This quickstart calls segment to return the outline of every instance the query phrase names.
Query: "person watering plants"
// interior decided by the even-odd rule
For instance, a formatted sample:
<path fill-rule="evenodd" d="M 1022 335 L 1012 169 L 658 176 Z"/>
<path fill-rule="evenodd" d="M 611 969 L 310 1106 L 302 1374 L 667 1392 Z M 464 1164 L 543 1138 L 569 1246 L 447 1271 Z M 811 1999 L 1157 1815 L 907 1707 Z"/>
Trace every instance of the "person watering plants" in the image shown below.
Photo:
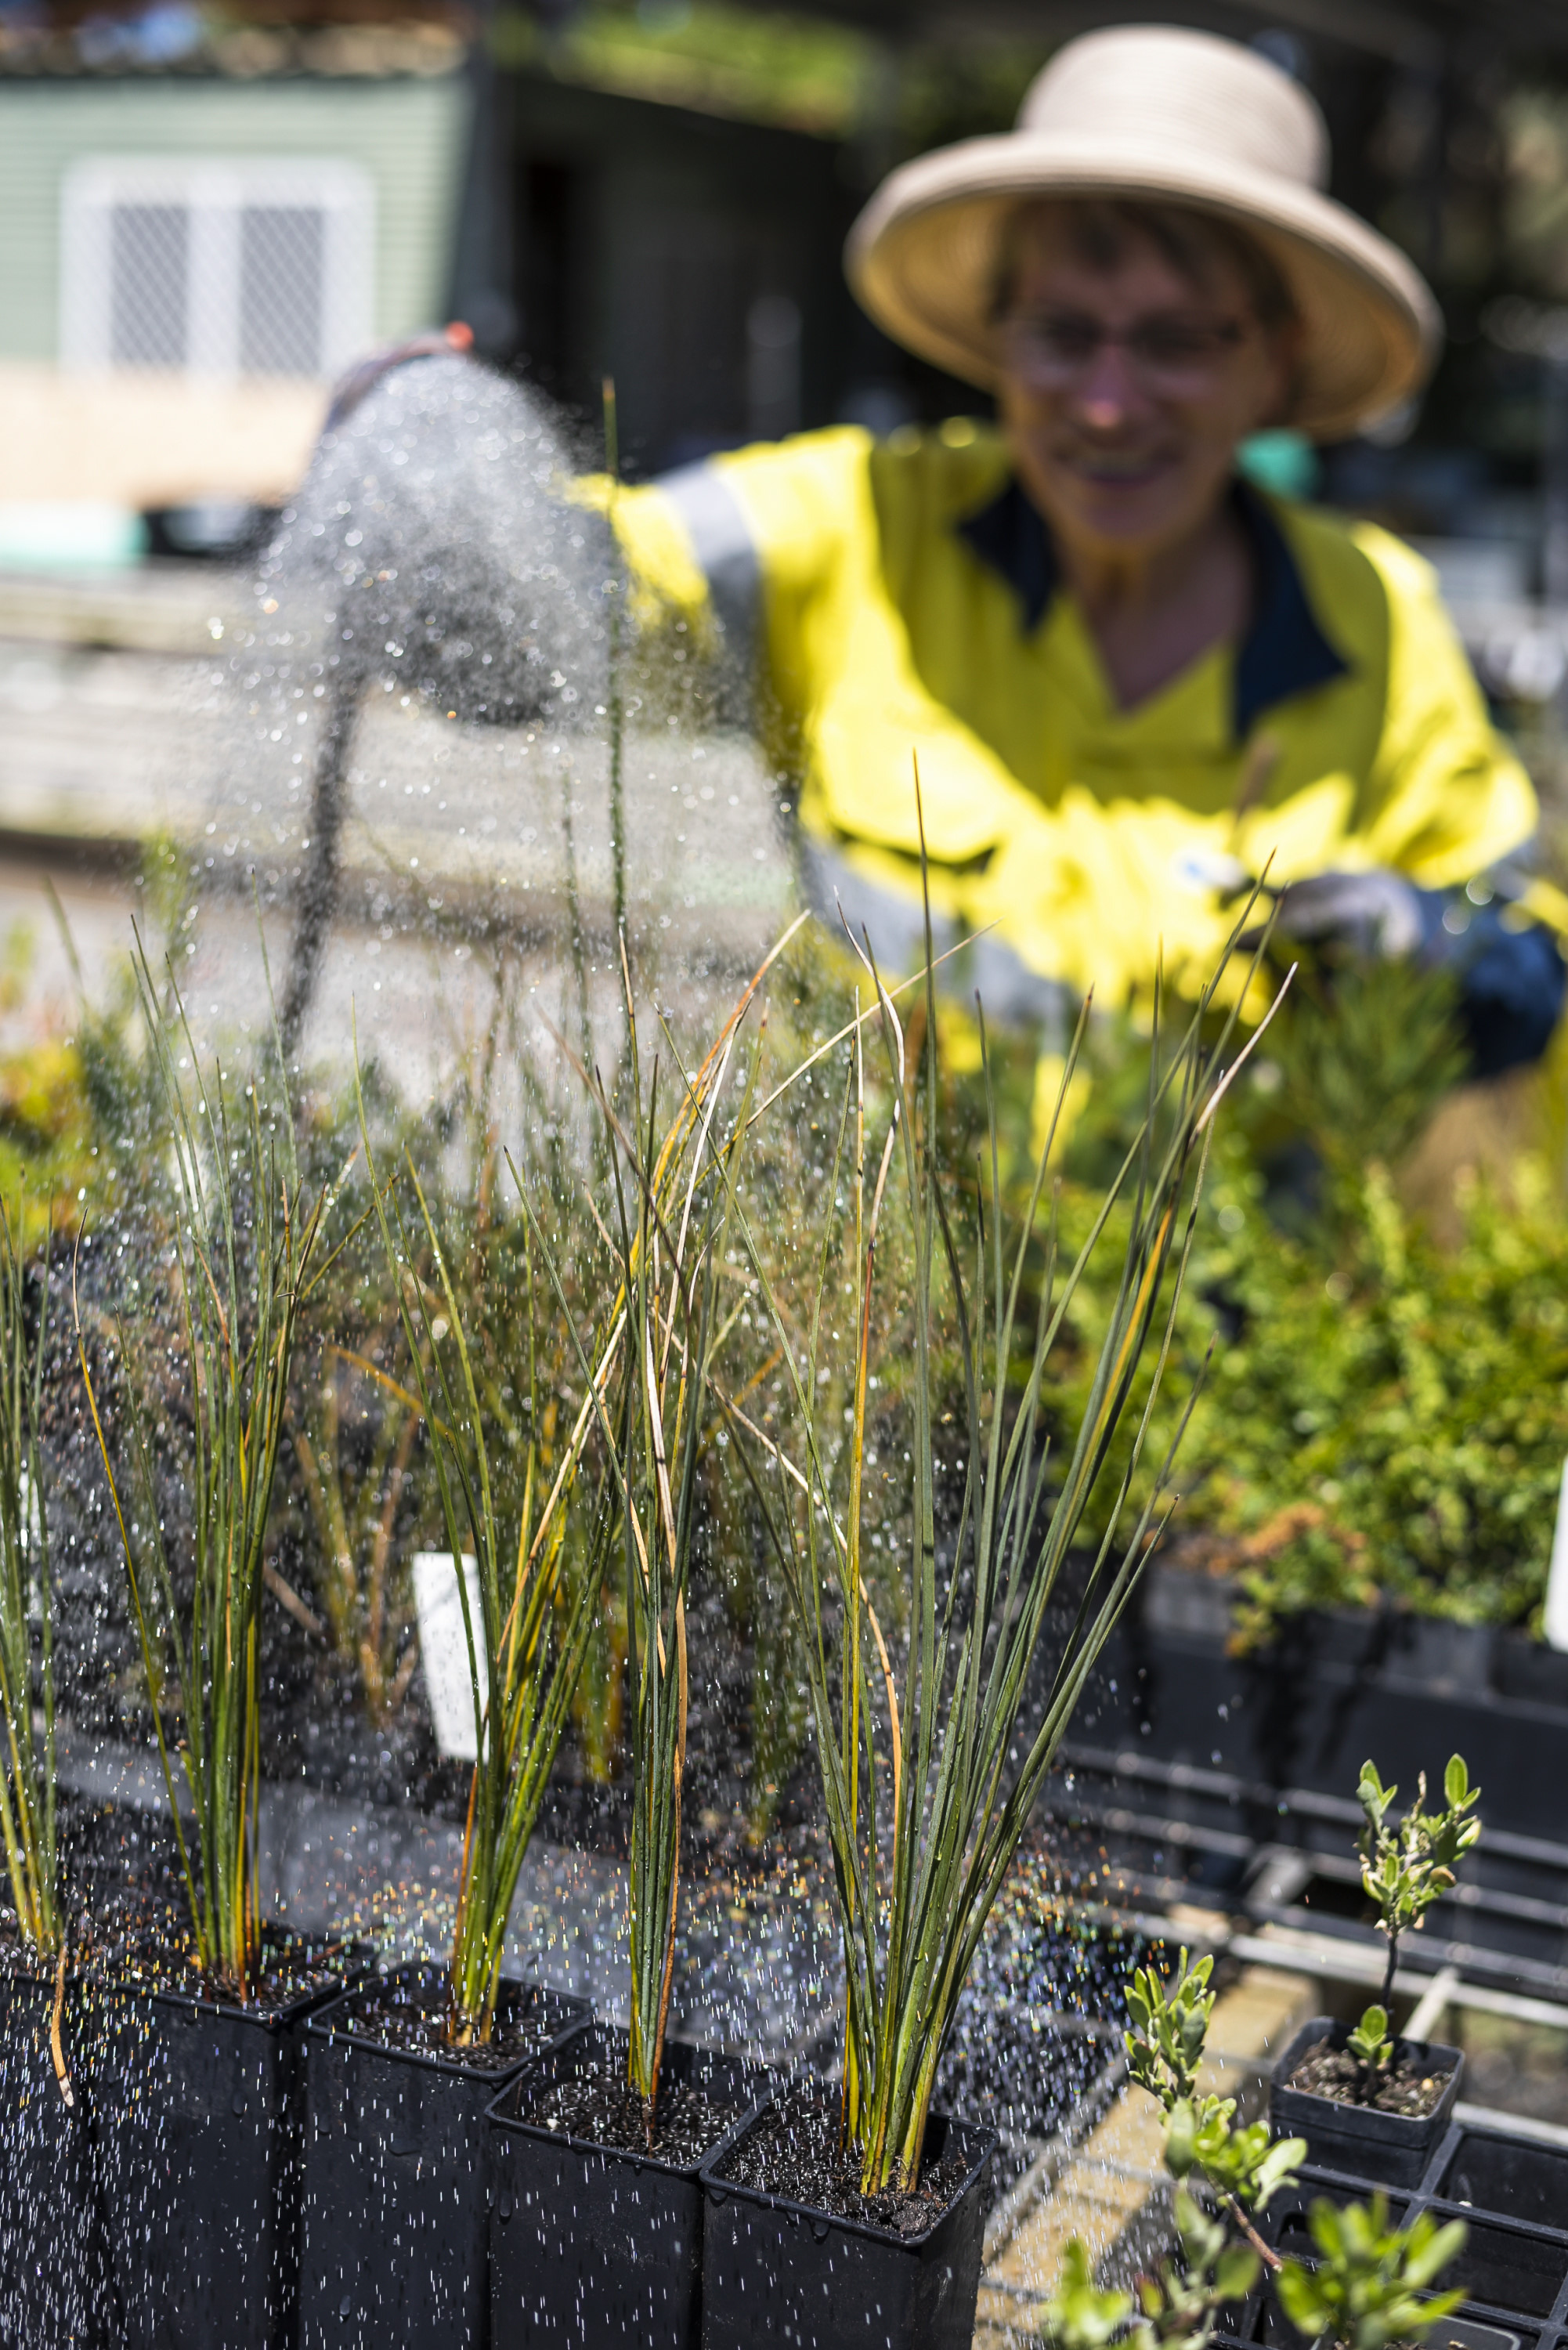
<path fill-rule="evenodd" d="M 1238 473 L 1238 448 L 1264 427 L 1342 438 L 1416 393 L 1440 340 L 1434 299 L 1395 247 L 1325 194 L 1327 132 L 1313 99 L 1264 57 L 1223 39 L 1170 27 L 1118 27 L 1069 42 L 1033 84 L 1014 133 L 969 140 L 897 170 L 867 206 L 847 244 L 850 283 L 877 323 L 913 351 L 996 395 L 995 428 L 963 420 L 882 441 L 847 426 L 735 452 L 635 487 L 564 483 L 528 393 L 425 341 L 350 379 L 300 497 L 294 542 L 362 611 L 341 659 L 385 655 L 456 712 L 572 720 L 603 704 L 603 584 L 617 536 L 650 659 L 665 629 L 709 654 L 795 800 L 806 894 L 897 967 L 918 961 L 922 925 L 917 755 L 932 904 L 945 937 L 976 936 L 950 976 L 996 1014 L 1042 1014 L 1094 984 L 1103 1003 L 1209 972 L 1253 880 L 1284 888 L 1281 929 L 1329 949 L 1452 962 L 1479 1074 L 1538 1055 L 1561 1009 L 1568 902 L 1522 868 L 1538 816 L 1530 780 L 1496 735 L 1427 566 L 1391 536 L 1263 494 Z M 496 451 L 511 443 L 515 484 L 543 484 L 524 526 L 494 494 Z M 443 581 L 449 626 L 397 601 L 412 579 Z M 333 841 L 335 773 L 324 768 L 312 832 Z"/>
<path fill-rule="evenodd" d="M 1416 392 L 1440 338 L 1434 299 L 1404 255 L 1325 194 L 1327 133 L 1314 101 L 1265 58 L 1225 40 L 1170 27 L 1096 31 L 1066 45 L 1031 88 L 1014 133 L 971 140 L 895 171 L 858 218 L 846 248 L 850 284 L 876 322 L 908 348 L 997 396 L 997 429 L 961 421 L 882 442 L 844 427 L 720 456 L 617 496 L 614 524 L 642 592 L 760 672 L 774 754 L 797 777 L 806 889 L 898 964 L 918 956 L 920 868 L 911 754 L 918 754 L 933 902 L 947 929 L 988 931 L 972 962 L 988 1009 L 1027 1008 L 1052 982 L 1110 1000 L 1152 983 L 1158 957 L 1179 983 L 1205 974 L 1252 878 L 1285 884 L 1283 930 L 1390 954 L 1442 948 L 1458 962 L 1478 1067 L 1500 1068 L 1542 1049 L 1563 1001 L 1563 968 L 1550 931 L 1531 924 L 1532 889 L 1510 869 L 1537 825 L 1532 785 L 1494 733 L 1428 567 L 1391 536 L 1264 496 L 1237 473 L 1238 445 L 1266 426 L 1339 439 Z"/>

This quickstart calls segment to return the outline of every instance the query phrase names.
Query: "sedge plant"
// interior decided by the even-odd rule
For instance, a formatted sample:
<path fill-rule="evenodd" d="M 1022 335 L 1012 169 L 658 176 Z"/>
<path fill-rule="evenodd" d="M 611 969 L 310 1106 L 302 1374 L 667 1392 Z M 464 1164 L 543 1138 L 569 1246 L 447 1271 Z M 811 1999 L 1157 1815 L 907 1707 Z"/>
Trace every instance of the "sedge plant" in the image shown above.
<path fill-rule="evenodd" d="M 659 1065 L 654 1066 L 644 1115 L 635 1009 L 628 976 L 628 1070 L 639 1126 L 631 1135 L 598 1094 L 615 1149 L 611 1161 L 620 1235 L 626 1336 L 614 1417 L 606 1419 L 619 1482 L 626 1596 L 632 1804 L 628 1875 L 630 1990 L 629 2082 L 640 2102 L 647 2146 L 654 2147 L 658 2089 L 672 1983 L 688 1706 L 686 1595 L 699 1513 L 699 1464 L 710 1409 L 714 1357 L 725 1334 L 718 1303 L 741 1147 L 750 1118 L 755 1057 L 735 1115 L 721 1128 L 721 1107 L 745 1014 L 768 964 L 763 963 L 695 1075 L 683 1076 L 668 1130 L 659 1132 Z"/>
<path fill-rule="evenodd" d="M 935 993 L 928 931 L 924 1041 L 914 1067 L 892 999 L 867 957 L 887 1058 L 888 1110 L 879 1147 L 873 1130 L 857 1018 L 826 1200 L 846 1199 L 842 1219 L 831 1210 L 813 1295 L 792 1311 L 742 1211 L 736 1224 L 785 1370 L 802 1458 L 792 1460 L 736 1413 L 733 1419 L 800 1626 L 846 1972 L 840 2127 L 867 2193 L 917 2185 L 935 2074 L 987 1919 L 1088 1674 L 1126 1604 L 1156 1531 L 1171 1459 L 1158 1469 L 1129 1529 L 1129 1499 L 1170 1352 L 1174 1310 L 1190 1246 L 1204 1146 L 1235 1026 L 1211 983 L 1174 1043 L 1156 1024 L 1145 1119 L 1075 1263 L 1062 1273 L 1053 1212 L 1042 1210 L 1055 1121 L 1039 1159 L 1025 1217 L 1009 1243 L 983 1021 L 980 1028 L 990 1135 L 977 1182 L 971 1263 L 940 1176 Z M 903 1578 L 909 1647 L 897 1672 L 863 1581 L 861 1525 L 878 1222 L 895 1179 L 912 1243 L 911 1536 Z M 1044 1426 L 1043 1379 L 1077 1283 L 1120 1201 L 1127 1232 L 1115 1302 L 1082 1418 L 1058 1464 Z M 954 1559 L 944 1582 L 938 1570 L 933 1349 L 944 1279 L 963 1371 L 962 1492 Z M 821 1370 L 826 1302 L 843 1246 L 852 1252 L 856 1322 L 847 1435 L 847 1492 L 840 1492 Z M 1102 1472 L 1115 1482 L 1106 1528 L 1064 1631 L 1041 1714 L 1023 1724 L 1031 1669 L 1074 1543 Z M 1111 1461 L 1150 1343 L 1157 1358 L 1120 1461 Z M 1029 1279 L 1038 1299 L 1026 1367 L 1014 1386 Z M 1083 1045 L 1082 1019 L 1062 1076 L 1057 1121 Z"/>
<path fill-rule="evenodd" d="M 378 1374 L 385 1387 L 423 1419 L 464 1627 L 476 1742 L 450 1960 L 445 2037 L 454 2048 L 490 2044 L 493 2036 L 507 1923 L 523 1865 L 594 1629 L 616 1528 L 615 1483 L 607 1463 L 584 1516 L 579 1505 L 586 1451 L 626 1342 L 624 1306 L 603 1332 L 579 1336 L 539 1221 L 517 1179 L 530 1237 L 525 1254 L 529 1359 L 513 1382 L 529 1396 L 529 1430 L 516 1533 L 504 1525 L 472 1343 L 446 1249 L 410 1156 L 401 1169 L 414 1205 L 405 1217 L 397 1180 L 379 1177 L 360 1088 L 358 1112 L 378 1228 L 400 1308 L 414 1391 Z M 546 1269 L 587 1367 L 587 1393 L 546 1492 L 537 1433 L 541 1420 L 535 1328 L 534 1245 L 545 1246 Z M 459 1561 L 475 1559 L 479 1598 L 477 1622 Z"/>
<path fill-rule="evenodd" d="M 1407 1930 L 1419 1930 L 1430 1908 L 1455 1884 L 1458 1863 L 1481 1836 L 1481 1821 L 1474 1810 L 1481 1790 L 1470 1787 L 1465 1758 L 1456 1753 L 1449 1760 L 1444 1774 L 1444 1808 L 1428 1813 L 1426 1773 L 1419 1774 L 1416 1800 L 1401 1819 L 1390 1819 L 1398 1786 L 1385 1787 L 1371 1759 L 1363 1764 L 1356 1793 L 1365 1818 L 1357 1841 L 1364 1889 L 1375 1908 L 1377 1926 L 1388 1947 L 1379 2000 L 1366 2007 L 1346 2043 L 1359 2068 L 1358 2102 L 1369 2102 L 1392 2062 L 1396 2043 L 1391 2028 L 1391 2006 L 1400 1938 Z"/>
<path fill-rule="evenodd" d="M 63 1936 L 57 1875 L 54 1604 L 41 1446 L 42 1388 L 49 1301 L 48 1241 L 46 1235 L 35 1284 L 22 1258 L 23 1201 L 0 1202 L 0 1727 L 5 1742 L 0 1777 L 0 1820 L 13 1906 L 22 1942 L 39 1959 L 52 1963 L 62 1955 Z"/>
<path fill-rule="evenodd" d="M 155 1095 L 175 1179 L 169 1233 L 189 1453 L 183 1466 L 190 1515 L 190 1555 L 176 1564 L 165 1530 L 167 1497 L 160 1486 L 160 1441 L 176 1415 L 161 1409 L 149 1367 L 119 1314 L 113 1320 L 130 1462 L 118 1467 L 97 1391 L 78 1297 L 76 1322 L 79 1362 L 117 1523 L 199 1968 L 244 2002 L 256 1985 L 260 1951 L 256 1843 L 259 1795 L 259 1643 L 270 1508 L 301 1315 L 315 1278 L 331 1184 L 308 1196 L 298 1166 L 287 1079 L 275 1024 L 277 1091 L 267 1102 L 259 1071 L 236 1100 L 217 1058 L 203 1071 L 171 969 L 167 1004 L 160 1003 L 140 940 L 137 968 Z M 169 1736 L 171 1722 L 195 1838 L 188 1837 Z"/>

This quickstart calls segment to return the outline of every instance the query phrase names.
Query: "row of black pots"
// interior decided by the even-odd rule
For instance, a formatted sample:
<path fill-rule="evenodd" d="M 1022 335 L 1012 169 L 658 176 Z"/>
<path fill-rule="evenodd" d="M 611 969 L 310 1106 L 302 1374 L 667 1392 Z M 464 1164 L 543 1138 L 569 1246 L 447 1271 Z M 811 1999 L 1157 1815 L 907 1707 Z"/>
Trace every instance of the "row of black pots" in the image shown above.
<path fill-rule="evenodd" d="M 701 2158 L 681 2166 L 566 2137 L 529 2120 L 540 2093 L 568 2072 L 624 2076 L 625 2038 L 593 2022 L 585 2002 L 521 1982 L 503 1986 L 506 2055 L 421 2045 L 399 2017 L 440 2014 L 441 1971 L 426 1966 L 373 1977 L 365 1954 L 338 1948 L 336 1970 L 270 2010 L 105 1977 L 69 1985 L 60 2027 L 73 2103 L 62 2096 L 50 2046 L 53 1983 L 14 1968 L 0 1989 L 0 2343 L 91 2350 L 511 2350 L 511 2345 L 629 2343 L 721 2350 L 773 2339 L 807 2346 L 956 2350 L 972 2335 L 983 2226 L 981 2186 L 995 2135 L 932 2116 L 925 2160 L 959 2155 L 962 2177 L 934 2222 L 914 2236 L 816 2210 L 729 2178 L 727 2161 L 776 2097 L 801 2092 L 781 2076 L 671 2042 L 664 2077 L 699 2085 L 736 2117 Z"/>

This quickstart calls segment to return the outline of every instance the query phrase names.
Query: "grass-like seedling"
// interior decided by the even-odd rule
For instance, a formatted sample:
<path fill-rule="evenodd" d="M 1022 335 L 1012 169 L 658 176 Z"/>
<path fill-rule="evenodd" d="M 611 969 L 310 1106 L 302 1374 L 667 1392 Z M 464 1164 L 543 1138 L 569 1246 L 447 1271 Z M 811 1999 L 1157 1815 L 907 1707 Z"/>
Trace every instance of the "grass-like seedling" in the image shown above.
<path fill-rule="evenodd" d="M 0 1727 L 5 1738 L 4 1767 L 0 1769 L 0 1821 L 13 1905 L 22 1939 L 43 1960 L 53 1961 L 61 1950 L 62 1930 L 58 1895 L 56 1794 L 56 1702 L 53 1646 L 54 1602 L 40 1440 L 42 1383 L 49 1299 L 48 1246 L 47 1233 L 36 1286 L 30 1284 L 20 1250 L 24 1203 L 0 1203 Z"/>
<path fill-rule="evenodd" d="M 176 1180 L 169 1227 L 189 1456 L 182 1464 L 191 1513 L 191 1573 L 176 1572 L 166 1538 L 157 1448 L 173 1417 L 156 1403 L 152 1371 L 120 1315 L 114 1320 L 131 1457 L 129 1503 L 101 1414 L 78 1309 L 78 1352 L 117 1521 L 199 1965 L 243 2002 L 254 1986 L 260 1936 L 256 1878 L 256 1827 L 259 1795 L 259 1634 L 269 1513 L 300 1315 L 314 1277 L 330 1186 L 307 1198 L 298 1168 L 281 1048 L 275 1097 L 265 1102 L 259 1071 L 236 1104 L 216 1059 L 204 1073 L 171 976 L 166 1013 L 139 947 L 139 980 L 155 1086 Z M 195 1826 L 194 1854 L 183 1824 L 166 1716 L 178 1721 L 178 1754 Z"/>
<path fill-rule="evenodd" d="M 720 1107 L 754 980 L 695 1076 L 681 1078 L 675 1117 L 661 1138 L 658 1128 L 658 1065 L 652 1074 L 645 1118 L 634 1007 L 628 986 L 628 1066 L 639 1129 L 631 1137 L 600 1097 L 617 1150 L 613 1162 L 624 1281 L 626 1338 L 611 1439 L 620 1491 L 626 1591 L 633 1791 L 629 1857 L 630 2082 L 640 2101 L 648 2147 L 654 2147 L 658 2089 L 671 1987 L 679 1891 L 679 1849 L 688 1714 L 686 1594 L 698 1513 L 698 1466 L 709 1410 L 714 1354 L 724 1334 L 718 1309 L 718 1284 L 732 1211 L 739 1151 L 750 1116 L 751 1084 L 726 1128 L 721 1126 Z"/>
<path fill-rule="evenodd" d="M 585 1451 L 625 1343 L 626 1314 L 611 1316 L 609 1331 L 578 1342 L 588 1388 L 549 1490 L 542 1499 L 535 1355 L 515 1378 L 531 1400 L 524 1492 L 515 1541 L 504 1534 L 472 1347 L 448 1257 L 411 1158 L 403 1166 L 418 1213 L 405 1220 L 394 1182 L 379 1179 L 361 1092 L 361 1135 L 381 1242 L 398 1299 L 420 1410 L 426 1424 L 446 1537 L 454 1564 L 467 1553 L 476 1560 L 482 1622 L 474 1624 L 464 1575 L 455 1575 L 470 1668 L 476 1743 L 449 1973 L 448 2040 L 455 2048 L 490 2043 L 509 1912 L 593 1629 L 616 1524 L 614 1479 L 606 1467 L 585 1529 L 573 1517 Z M 543 1243 L 543 1232 L 519 1182 L 531 1233 Z M 530 1329 L 535 1304 L 532 1252 L 527 1257 Z M 573 1320 L 546 1248 L 555 1293 Z"/>
<path fill-rule="evenodd" d="M 1377 1925 L 1388 1946 L 1380 2001 L 1368 2006 L 1346 2044 L 1361 2067 L 1361 2102 L 1373 2095 L 1395 2053 L 1390 2014 L 1400 1938 L 1405 1931 L 1419 1929 L 1428 1910 L 1456 1881 L 1457 1864 L 1480 1838 L 1482 1823 L 1473 1813 L 1481 1791 L 1470 1788 L 1465 1759 L 1457 1753 L 1449 1758 L 1444 1775 L 1445 1808 L 1429 1814 L 1426 1809 L 1427 1784 L 1424 1773 L 1418 1777 L 1417 1799 L 1401 1819 L 1389 1823 L 1398 1787 L 1384 1787 L 1374 1762 L 1364 1762 L 1357 1789 L 1365 1823 L 1357 1839 L 1364 1889 L 1376 1908 Z"/>
<path fill-rule="evenodd" d="M 1210 987 L 1173 1045 L 1157 1034 L 1143 1127 L 1075 1263 L 1062 1276 L 1052 1217 L 1038 1242 L 1053 1133 L 1042 1153 L 1023 1227 L 1009 1245 L 992 1105 L 988 1162 L 979 1171 L 970 1271 L 940 1172 L 935 989 L 928 972 L 925 1040 L 919 1067 L 910 1066 L 894 1003 L 874 972 L 892 1106 L 879 1150 L 871 1136 L 857 1024 L 827 1200 L 844 1187 L 846 1232 L 830 1224 L 814 1294 L 792 1311 L 742 1214 L 736 1223 L 785 1366 L 804 1458 L 795 1463 L 735 1419 L 801 1626 L 846 1971 L 841 2115 L 867 2193 L 917 2183 L 936 2071 L 987 1918 L 1085 1680 L 1131 1592 L 1156 1525 L 1168 1459 L 1129 1533 L 1126 1506 L 1168 1356 L 1172 1313 L 1190 1243 L 1204 1134 L 1224 1081 L 1217 1076 L 1233 1032 Z M 912 1539 L 905 1576 L 909 1648 L 897 1674 L 863 1582 L 861 1528 L 878 1219 L 897 1166 L 913 1250 Z M 1116 1295 L 1081 1421 L 1058 1468 L 1043 1428 L 1042 1379 L 1082 1270 L 1124 1198 L 1128 1229 Z M 939 1577 L 933 1342 L 944 1281 L 963 1367 L 963 1489 L 953 1565 Z M 1106 1530 L 1065 1631 L 1042 1716 L 1020 1734 L 1032 1664 L 1088 1501 L 1104 1471 L 1118 1481 Z M 852 1248 L 856 1315 L 846 1494 L 833 1473 L 836 1444 L 818 1377 L 838 1241 Z M 1149 1341 L 1158 1342 L 1151 1391 L 1121 1467 L 1107 1467 Z M 1032 1268 L 1040 1303 L 1021 1392 L 1012 1383 L 1021 1308 Z M 1083 1037 L 1082 1023 L 1062 1080 L 1070 1087 Z"/>

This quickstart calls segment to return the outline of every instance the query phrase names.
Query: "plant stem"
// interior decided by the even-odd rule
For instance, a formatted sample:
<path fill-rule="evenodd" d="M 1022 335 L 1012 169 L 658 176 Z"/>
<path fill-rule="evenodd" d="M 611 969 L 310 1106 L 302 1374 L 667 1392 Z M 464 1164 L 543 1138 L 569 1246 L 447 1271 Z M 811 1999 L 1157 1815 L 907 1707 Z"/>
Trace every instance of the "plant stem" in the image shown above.
<path fill-rule="evenodd" d="M 1223 2199 L 1224 2205 L 1236 2225 L 1268 2268 L 1278 2272 L 1283 2262 L 1278 2252 L 1262 2239 L 1235 2197 L 1228 2194 Z"/>
<path fill-rule="evenodd" d="M 1397 1965 L 1398 1935 L 1397 1930 L 1390 1930 L 1387 1936 L 1388 1949 L 1386 1967 L 1379 2002 L 1392 2023 L 1392 1994 Z"/>
<path fill-rule="evenodd" d="M 610 816 L 614 919 L 618 939 L 624 935 L 626 918 L 625 838 L 623 785 L 623 715 L 620 687 L 622 604 L 621 584 L 618 576 L 612 587 L 609 623 L 609 646 L 607 702 L 608 724 Z M 606 469 L 610 484 L 608 518 L 613 540 L 616 525 L 618 484 L 618 445 L 617 397 L 613 376 L 605 375 L 602 387 Z"/>

